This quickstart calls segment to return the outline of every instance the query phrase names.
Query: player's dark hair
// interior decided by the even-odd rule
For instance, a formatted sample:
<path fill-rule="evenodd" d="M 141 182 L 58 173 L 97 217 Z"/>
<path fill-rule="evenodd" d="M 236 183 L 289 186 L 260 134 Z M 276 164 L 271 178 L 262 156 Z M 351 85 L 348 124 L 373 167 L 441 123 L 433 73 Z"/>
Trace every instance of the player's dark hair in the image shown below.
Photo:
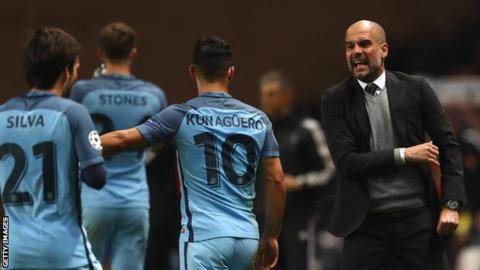
<path fill-rule="evenodd" d="M 73 67 L 77 58 L 79 57 L 81 48 L 78 42 L 69 34 L 61 29 L 44 26 L 31 31 L 27 36 L 27 40 L 24 49 L 24 64 L 26 80 L 29 86 L 41 89 L 51 89 L 65 68 L 66 67 L 73 72 Z"/>
<path fill-rule="evenodd" d="M 193 52 L 193 64 L 195 67 L 195 71 L 200 73 L 204 80 L 211 82 L 224 79 L 227 75 L 229 67 L 231 66 L 232 52 L 230 45 L 224 40 L 218 37 L 212 36 L 203 36 L 196 41 Z"/>
<path fill-rule="evenodd" d="M 136 45 L 136 34 L 134 29 L 128 25 L 124 23 L 118 22 L 114 22 L 105 26 L 101 31 L 99 37 L 99 45 L 101 49 L 105 52 L 106 56 L 110 61 L 115 62 L 121 62 L 127 60 L 132 50 Z"/>

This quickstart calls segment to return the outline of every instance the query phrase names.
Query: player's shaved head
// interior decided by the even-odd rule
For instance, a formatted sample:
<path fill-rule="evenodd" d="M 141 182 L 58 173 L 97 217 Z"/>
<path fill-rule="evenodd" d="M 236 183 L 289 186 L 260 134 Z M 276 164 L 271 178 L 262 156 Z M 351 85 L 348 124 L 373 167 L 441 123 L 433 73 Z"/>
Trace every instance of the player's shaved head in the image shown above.
<path fill-rule="evenodd" d="M 385 60 L 388 54 L 388 46 L 384 29 L 376 22 L 366 20 L 362 20 L 354 23 L 346 29 L 345 39 L 346 59 L 349 70 L 352 72 L 353 76 L 365 82 L 371 82 L 380 76 L 384 70 L 384 66 Z"/>
<path fill-rule="evenodd" d="M 386 35 L 384 30 L 382 26 L 379 24 L 375 22 L 367 20 L 361 20 L 356 22 L 349 26 L 346 32 L 347 37 L 349 33 L 354 32 L 369 32 L 371 35 L 373 39 L 374 37 L 376 41 L 381 44 L 386 42 Z"/>

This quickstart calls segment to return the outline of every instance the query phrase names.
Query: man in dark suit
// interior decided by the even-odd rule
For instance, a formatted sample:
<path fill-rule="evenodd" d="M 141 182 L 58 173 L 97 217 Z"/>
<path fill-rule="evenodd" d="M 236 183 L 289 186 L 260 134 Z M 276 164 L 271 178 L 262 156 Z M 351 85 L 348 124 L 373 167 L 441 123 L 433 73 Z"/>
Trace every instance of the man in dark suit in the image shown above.
<path fill-rule="evenodd" d="M 445 269 L 444 253 L 440 235 L 452 233 L 459 223 L 458 208 L 464 200 L 463 170 L 458 142 L 454 137 L 443 109 L 429 84 L 423 78 L 384 70 L 384 63 L 389 51 L 384 30 L 379 24 L 369 21 L 358 21 L 346 30 L 346 58 L 348 66 L 353 76 L 330 88 L 322 98 L 322 119 L 328 145 L 338 172 L 338 186 L 330 230 L 334 234 L 344 238 L 342 270 L 383 269 L 436 269 Z M 431 172 L 432 163 L 441 167 L 441 193 L 437 194 Z M 425 142 L 426 133 L 432 141 Z"/>

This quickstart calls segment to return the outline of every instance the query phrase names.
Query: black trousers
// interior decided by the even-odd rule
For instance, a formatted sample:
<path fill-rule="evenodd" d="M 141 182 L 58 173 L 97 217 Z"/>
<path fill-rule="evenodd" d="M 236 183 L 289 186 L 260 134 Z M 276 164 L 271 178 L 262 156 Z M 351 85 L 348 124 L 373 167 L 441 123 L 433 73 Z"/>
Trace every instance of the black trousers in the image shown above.
<path fill-rule="evenodd" d="M 353 232 L 344 239 L 344 244 L 341 270 L 424 270 L 430 242 L 435 231 L 436 222 L 430 208 L 425 207 L 409 210 L 405 210 L 389 213 L 372 213 L 368 214 L 364 221 L 357 230 Z"/>

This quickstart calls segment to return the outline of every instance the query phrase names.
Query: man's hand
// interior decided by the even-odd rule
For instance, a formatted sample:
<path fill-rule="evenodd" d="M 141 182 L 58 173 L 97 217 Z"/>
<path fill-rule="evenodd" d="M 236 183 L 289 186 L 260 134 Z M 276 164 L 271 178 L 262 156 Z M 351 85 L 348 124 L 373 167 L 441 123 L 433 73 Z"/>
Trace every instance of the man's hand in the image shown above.
<path fill-rule="evenodd" d="M 298 191 L 302 189 L 302 186 L 298 181 L 295 176 L 289 175 L 285 175 L 285 184 L 287 191 Z"/>
<path fill-rule="evenodd" d="M 405 159 L 407 162 L 411 162 L 424 163 L 429 162 L 433 163 L 437 165 L 440 165 L 438 160 L 439 156 L 439 151 L 437 146 L 435 146 L 431 141 L 426 143 L 425 143 L 406 148 L 405 149 L 404 151 L 405 155 Z"/>
<path fill-rule="evenodd" d="M 255 266 L 254 270 L 267 270 L 272 268 L 276 265 L 278 258 L 279 254 L 279 250 L 278 243 L 276 238 L 262 238 L 260 241 L 256 259 Z"/>
<path fill-rule="evenodd" d="M 448 208 L 442 208 L 439 219 L 437 227 L 437 231 L 439 234 L 446 235 L 452 233 L 456 229 L 459 224 L 459 214 L 457 210 L 452 210 Z"/>

